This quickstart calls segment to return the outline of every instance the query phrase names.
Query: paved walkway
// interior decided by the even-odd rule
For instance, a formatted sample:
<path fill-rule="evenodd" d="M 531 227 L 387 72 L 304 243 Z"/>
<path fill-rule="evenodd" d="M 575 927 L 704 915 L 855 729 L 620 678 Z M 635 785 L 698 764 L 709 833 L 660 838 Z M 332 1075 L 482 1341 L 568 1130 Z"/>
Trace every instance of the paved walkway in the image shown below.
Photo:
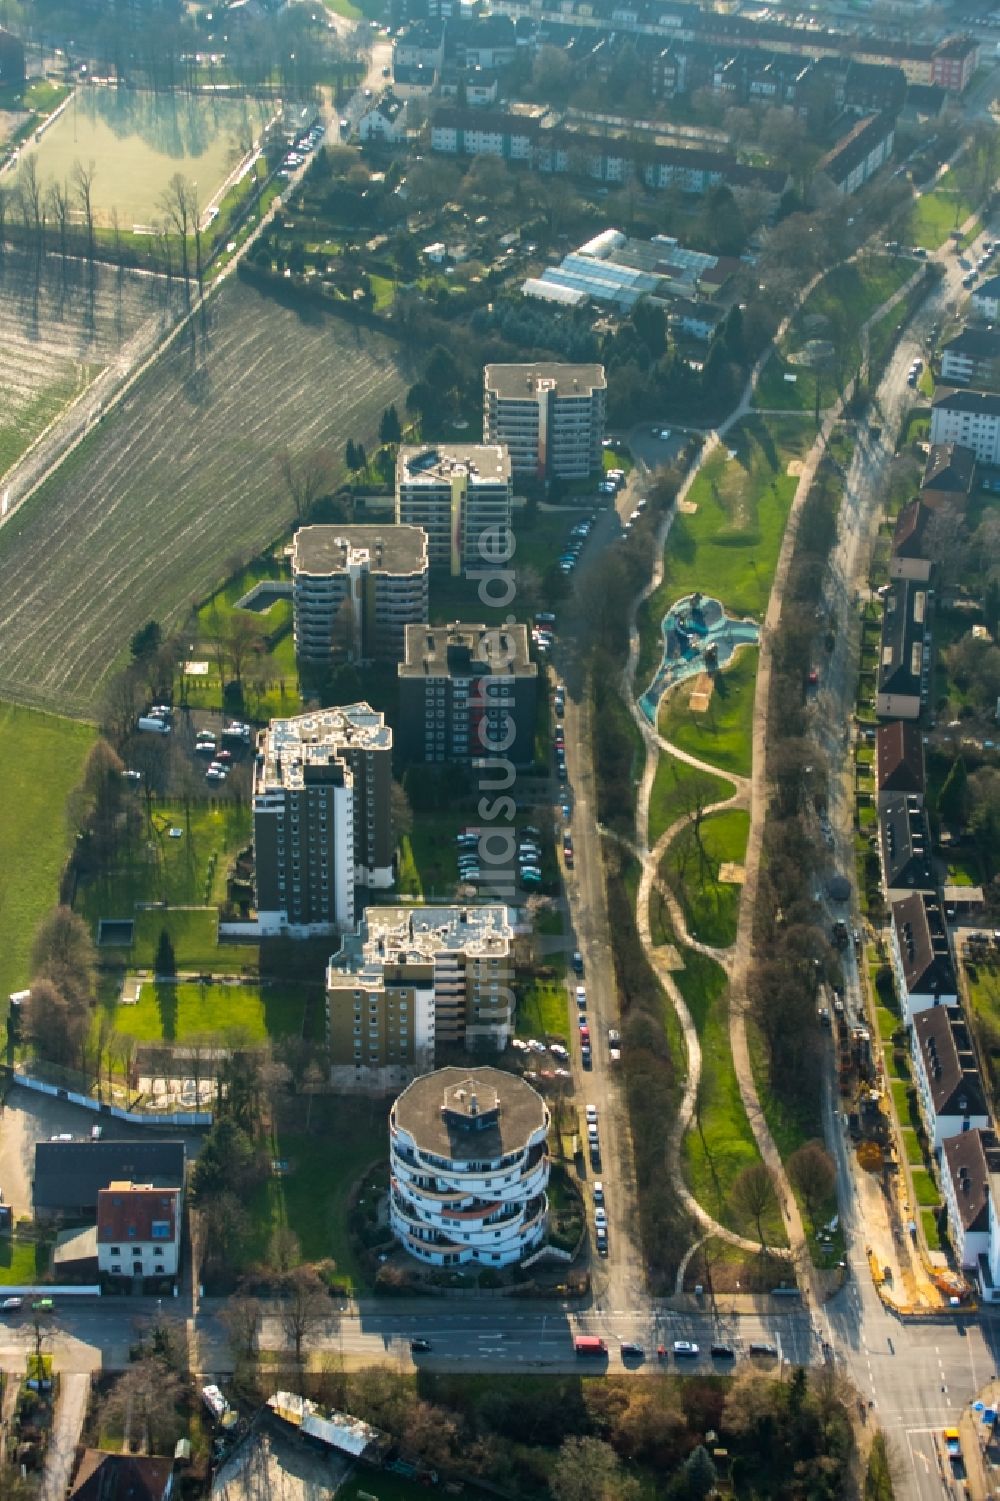
<path fill-rule="evenodd" d="M 675 1009 L 684 1035 L 688 1066 L 683 1096 L 668 1144 L 668 1165 L 674 1190 L 703 1234 L 685 1257 L 678 1274 L 678 1292 L 690 1257 L 704 1238 L 711 1234 L 745 1250 L 759 1252 L 759 1244 L 728 1229 L 706 1211 L 685 1183 L 680 1159 L 683 1141 L 693 1119 L 701 1076 L 701 1051 L 697 1030 L 662 948 L 653 943 L 650 924 L 650 901 L 654 887 L 666 902 L 674 932 L 684 945 L 718 961 L 730 978 L 730 1044 L 742 1101 L 760 1153 L 774 1180 L 790 1248 L 775 1253 L 794 1260 L 805 1302 L 817 1307 L 823 1298 L 799 1209 L 761 1106 L 751 1064 L 746 1019 L 748 978 L 753 952 L 752 937 L 766 809 L 766 745 L 772 638 L 778 626 L 801 513 L 834 426 L 842 415 L 843 397 L 825 411 L 815 441 L 802 466 L 787 521 L 762 631 L 754 707 L 752 777 L 735 776 L 669 742 L 648 720 L 639 706 L 635 683 L 639 651 L 638 608 L 662 585 L 665 547 L 671 524 L 701 469 L 729 429 L 751 411 L 754 391 L 766 364 L 802 303 L 826 273 L 810 279 L 776 332 L 773 344 L 758 358 L 735 409 L 708 437 L 656 536 L 656 562 L 649 581 L 634 603 L 624 684 L 626 700 L 646 747 L 645 767 L 638 791 L 636 816 L 641 872 L 637 896 L 637 928 L 649 961 Z M 650 849 L 648 842 L 650 800 L 661 753 L 733 784 L 733 795 L 701 810 L 703 814 L 739 807 L 750 811 L 750 826 L 736 942 L 724 950 L 706 944 L 690 935 L 682 905 L 668 883 L 659 877 L 660 862 L 672 842 L 697 815 L 690 812 L 675 820 Z M 865 349 L 869 327 L 906 296 L 926 270 L 922 267 L 872 315 L 860 332 Z"/>
<path fill-rule="evenodd" d="M 40 1501 L 64 1501 L 70 1480 L 77 1447 L 81 1435 L 89 1397 L 90 1377 L 88 1373 L 65 1371 L 60 1376 L 53 1425 L 47 1450 L 39 1495 Z"/>

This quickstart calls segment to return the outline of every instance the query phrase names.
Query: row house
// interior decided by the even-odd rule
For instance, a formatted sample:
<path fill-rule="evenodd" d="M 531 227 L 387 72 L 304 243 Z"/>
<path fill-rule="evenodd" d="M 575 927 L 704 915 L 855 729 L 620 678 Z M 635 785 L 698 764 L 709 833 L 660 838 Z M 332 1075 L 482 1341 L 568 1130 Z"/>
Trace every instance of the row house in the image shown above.
<path fill-rule="evenodd" d="M 914 1082 L 920 1109 L 933 1151 L 939 1157 L 945 1140 L 972 1130 L 988 1128 L 991 1124 L 984 1090 L 968 1027 L 961 1009 L 958 1005 L 942 1005 L 919 1012 L 913 1019 L 911 1038 Z"/>

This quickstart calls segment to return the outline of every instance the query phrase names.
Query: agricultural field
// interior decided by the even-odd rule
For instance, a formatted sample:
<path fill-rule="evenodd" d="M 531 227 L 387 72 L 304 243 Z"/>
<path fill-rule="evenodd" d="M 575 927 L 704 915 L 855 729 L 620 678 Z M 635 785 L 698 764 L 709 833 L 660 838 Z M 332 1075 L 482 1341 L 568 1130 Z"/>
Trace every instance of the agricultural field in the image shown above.
<path fill-rule="evenodd" d="M 63 811 L 69 794 L 79 781 L 94 734 L 92 727 L 0 703 L 0 761 L 4 769 L 4 794 L 0 802 L 0 933 L 0 1007 L 5 1015 L 9 992 L 26 987 L 30 980 L 30 954 L 36 926 L 49 908 L 58 902 L 61 872 L 69 851 L 72 836 Z"/>
<path fill-rule="evenodd" d="M 382 412 L 390 402 L 402 403 L 408 380 L 392 342 L 311 308 L 293 310 L 237 282 L 227 286 L 210 305 L 207 330 L 179 342 L 146 373 L 122 406 L 109 413 L 44 486 L 0 528 L 0 631 L 4 640 L 0 693 L 85 716 L 94 712 L 106 680 L 123 658 L 131 634 L 150 618 L 177 625 L 221 580 L 281 533 L 292 522 L 293 504 L 277 475 L 276 460 L 286 447 L 294 455 L 328 449 L 336 473 L 349 436 L 370 444 Z M 34 564 L 44 555 L 44 573 Z"/>
<path fill-rule="evenodd" d="M 273 111 L 272 103 L 206 95 L 182 95 L 93 86 L 78 88 L 61 114 L 44 132 L 40 141 L 25 146 L 23 154 L 35 157 L 40 181 L 72 182 L 75 164 L 93 165 L 93 203 L 95 223 L 108 227 L 116 214 L 123 229 L 150 225 L 166 218 L 160 199 L 175 173 L 196 184 L 203 208 L 258 138 Z"/>
<path fill-rule="evenodd" d="M 26 258 L 9 249 L 0 261 L 0 391 L 0 480 L 52 420 L 105 369 L 127 353 L 129 342 L 144 324 L 149 334 L 172 321 L 182 296 L 180 287 L 171 288 L 160 278 L 95 266 L 93 280 L 82 264 L 49 256 L 38 279 Z"/>

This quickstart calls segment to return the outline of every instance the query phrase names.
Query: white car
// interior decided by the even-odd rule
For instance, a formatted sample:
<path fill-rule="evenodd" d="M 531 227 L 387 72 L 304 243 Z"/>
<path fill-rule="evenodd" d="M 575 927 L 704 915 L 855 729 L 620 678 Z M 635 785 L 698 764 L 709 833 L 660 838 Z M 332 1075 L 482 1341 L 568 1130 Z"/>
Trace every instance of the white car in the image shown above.
<path fill-rule="evenodd" d="M 586 1122 L 596 1124 L 598 1120 L 598 1111 L 596 1106 L 590 1103 L 586 1107 Z"/>
<path fill-rule="evenodd" d="M 543 1053 L 547 1052 L 547 1045 L 539 1039 L 529 1039 L 527 1045 L 530 1050 L 536 1053 Z"/>
<path fill-rule="evenodd" d="M 595 1226 L 599 1229 L 607 1229 L 607 1214 L 605 1209 L 601 1207 L 597 1207 L 594 1212 Z"/>
<path fill-rule="evenodd" d="M 605 1204 L 603 1184 L 601 1180 L 595 1180 L 592 1187 L 593 1198 L 595 1205 L 599 1206 Z"/>
<path fill-rule="evenodd" d="M 592 1145 L 596 1145 L 599 1140 L 599 1135 L 597 1123 L 592 1122 L 588 1124 L 587 1130 L 588 1140 Z"/>
<path fill-rule="evenodd" d="M 585 986 L 580 985 L 575 988 L 576 1000 L 579 1007 L 585 1008 L 587 999 Z"/>

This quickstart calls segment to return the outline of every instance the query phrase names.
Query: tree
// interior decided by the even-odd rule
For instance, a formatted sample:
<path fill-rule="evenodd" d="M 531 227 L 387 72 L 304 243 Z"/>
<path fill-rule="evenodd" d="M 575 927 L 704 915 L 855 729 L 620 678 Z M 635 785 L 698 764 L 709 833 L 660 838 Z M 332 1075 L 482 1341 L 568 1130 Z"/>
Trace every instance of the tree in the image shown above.
<path fill-rule="evenodd" d="M 182 271 L 185 283 L 185 290 L 189 290 L 190 278 L 190 260 L 188 239 L 193 220 L 197 226 L 198 208 L 196 194 L 192 185 L 178 172 L 172 176 L 166 188 L 160 195 L 159 203 L 180 241 Z M 201 270 L 199 253 L 198 275 L 200 280 Z"/>
<path fill-rule="evenodd" d="M 84 218 L 86 228 L 88 261 L 93 267 L 95 245 L 93 200 L 93 186 L 95 174 L 95 164 L 92 159 L 86 168 L 76 159 L 72 169 L 72 183 L 76 198 Z"/>
<path fill-rule="evenodd" d="M 937 805 L 937 812 L 944 823 L 955 828 L 963 828 L 967 817 L 969 805 L 968 776 L 963 758 L 959 755 L 953 762 L 939 793 Z"/>
<path fill-rule="evenodd" d="M 766 1253 L 767 1245 L 763 1225 L 764 1219 L 778 1208 L 778 1201 L 772 1174 L 763 1162 L 748 1164 L 739 1175 L 733 1184 L 730 1197 L 732 1206 L 736 1212 L 746 1218 L 752 1219 L 756 1227 L 762 1254 Z"/>
<path fill-rule="evenodd" d="M 317 500 L 331 490 L 333 482 L 333 469 L 331 455 L 326 449 L 315 449 L 296 460 L 287 447 L 278 452 L 275 463 L 278 475 L 292 503 L 296 520 L 301 523 L 306 522 Z"/>
<path fill-rule="evenodd" d="M 38 1056 L 58 1065 L 69 1066 L 77 1060 L 80 1047 L 89 1025 L 89 1015 L 86 1006 L 72 1001 L 49 978 L 37 977 L 32 980 L 26 1018 L 26 1035 Z"/>
<path fill-rule="evenodd" d="M 101 1422 L 103 1427 L 124 1432 L 127 1452 L 130 1447 L 145 1453 L 171 1452 L 185 1425 L 179 1407 L 185 1391 L 183 1378 L 177 1369 L 159 1354 L 146 1356 L 129 1366 L 117 1380 L 102 1405 Z"/>
<path fill-rule="evenodd" d="M 792 1186 L 802 1195 L 813 1230 L 817 1230 L 817 1217 L 834 1193 L 836 1181 L 836 1164 L 819 1140 L 806 1142 L 788 1158 L 787 1170 Z"/>
<path fill-rule="evenodd" d="M 32 951 L 32 974 L 50 979 L 68 999 L 89 1003 L 93 994 L 96 974 L 96 951 L 88 927 L 82 918 L 66 905 L 60 905 L 50 910 L 37 929 Z"/>
<path fill-rule="evenodd" d="M 154 655 L 160 647 L 162 640 L 162 629 L 158 622 L 151 619 L 132 635 L 130 646 L 131 655 L 134 660 L 140 660 Z"/>
<path fill-rule="evenodd" d="M 717 1480 L 717 1471 L 704 1445 L 700 1443 L 690 1454 L 682 1467 L 687 1495 L 694 1501 L 704 1501 L 714 1490 Z"/>
<path fill-rule="evenodd" d="M 298 1267 L 283 1277 L 280 1310 L 283 1331 L 294 1349 L 296 1363 L 301 1365 L 303 1346 L 331 1314 L 331 1305 L 324 1285 L 315 1271 L 309 1267 Z"/>
<path fill-rule="evenodd" d="M 298 1236 L 286 1225 L 277 1225 L 268 1239 L 267 1263 L 274 1270 L 284 1275 L 288 1274 L 301 1262 L 301 1246 Z"/>
<path fill-rule="evenodd" d="M 49 185 L 46 195 L 46 203 L 58 227 L 59 245 L 63 274 L 65 275 L 67 262 L 70 212 L 70 197 L 67 185 L 54 180 Z"/>
<path fill-rule="evenodd" d="M 392 828 L 396 837 L 400 838 L 411 833 L 413 828 L 413 813 L 407 793 L 402 783 L 394 779 L 391 784 L 390 797 L 390 812 Z"/>
<path fill-rule="evenodd" d="M 196 1211 L 197 1238 L 202 1266 L 212 1273 L 219 1273 L 233 1266 L 250 1231 L 250 1218 L 243 1202 L 234 1191 L 224 1190 L 213 1197 L 199 1199 Z"/>
<path fill-rule="evenodd" d="M 558 1456 L 550 1474 L 549 1489 L 556 1501 L 631 1501 L 637 1494 L 637 1482 L 623 1473 L 620 1460 L 609 1444 L 592 1437 L 569 1437 L 562 1443 Z"/>
<path fill-rule="evenodd" d="M 382 445 L 392 445 L 397 444 L 401 441 L 402 433 L 401 425 L 395 405 L 391 404 L 383 413 L 380 421 L 379 438 Z"/>
<path fill-rule="evenodd" d="M 251 1137 L 230 1118 L 224 1114 L 217 1118 L 205 1139 L 191 1174 L 191 1196 L 194 1203 L 200 1205 L 231 1189 L 235 1195 L 246 1194 L 258 1176 L 258 1162 Z"/>
<path fill-rule="evenodd" d="M 258 1299 L 242 1292 L 231 1297 L 218 1317 L 226 1330 L 235 1356 L 254 1360 L 259 1353 L 263 1308 Z"/>
<path fill-rule="evenodd" d="M 163 928 L 160 933 L 154 962 L 154 973 L 158 976 L 174 976 L 177 972 L 175 953 L 171 937 L 167 929 Z"/>

